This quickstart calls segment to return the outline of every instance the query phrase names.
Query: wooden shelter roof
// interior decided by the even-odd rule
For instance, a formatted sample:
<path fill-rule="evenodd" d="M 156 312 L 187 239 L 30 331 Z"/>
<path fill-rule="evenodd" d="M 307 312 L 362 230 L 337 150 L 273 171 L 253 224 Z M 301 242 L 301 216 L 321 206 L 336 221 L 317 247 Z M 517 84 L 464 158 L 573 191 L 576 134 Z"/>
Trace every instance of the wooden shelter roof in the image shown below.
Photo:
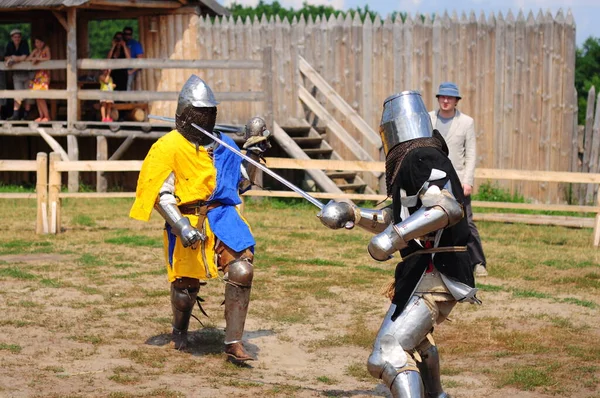
<path fill-rule="evenodd" d="M 200 7 L 201 14 L 219 15 L 228 16 L 230 12 L 215 0 L 2 0 L 0 3 L 0 9 L 7 11 L 21 11 L 47 9 L 61 9 L 73 7 L 77 7 L 85 9 L 99 9 L 106 10 L 107 8 L 122 9 L 170 9 L 172 10 L 180 8 L 193 6 Z"/>

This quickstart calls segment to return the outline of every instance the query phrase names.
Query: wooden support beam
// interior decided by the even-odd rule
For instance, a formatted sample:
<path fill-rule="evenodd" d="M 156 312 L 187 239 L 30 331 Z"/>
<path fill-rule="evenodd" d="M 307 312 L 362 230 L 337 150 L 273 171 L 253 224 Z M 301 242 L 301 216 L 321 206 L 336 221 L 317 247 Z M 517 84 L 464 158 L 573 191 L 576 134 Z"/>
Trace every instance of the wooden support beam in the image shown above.
<path fill-rule="evenodd" d="M 69 157 L 67 153 L 62 147 L 51 135 L 46 132 L 44 128 L 37 128 L 37 130 L 42 138 L 46 141 L 53 151 L 59 154 L 62 160 L 68 161 Z"/>
<path fill-rule="evenodd" d="M 129 135 L 125 140 L 110 157 L 108 160 L 112 161 L 120 159 L 133 142 L 135 138 L 135 136 L 131 135 Z"/>
<path fill-rule="evenodd" d="M 309 157 L 277 123 L 274 123 L 273 128 L 273 137 L 275 140 L 284 151 L 296 159 L 301 159 L 310 160 Z M 306 169 L 306 171 L 320 188 L 321 189 L 327 192 L 339 193 L 343 192 L 339 188 L 322 170 L 316 169 Z M 269 166 L 271 166 L 268 162 Z"/>
<path fill-rule="evenodd" d="M 326 81 L 303 57 L 299 56 L 299 66 L 300 70 L 321 92 L 344 116 L 347 119 L 358 129 L 369 143 L 379 150 L 382 148 L 382 142 L 380 137 L 362 118 Z"/>
<path fill-rule="evenodd" d="M 63 14 L 57 11 L 53 10 L 52 13 L 59 22 L 63 27 L 66 30 L 64 31 L 68 31 L 68 25 Z"/>
<path fill-rule="evenodd" d="M 77 119 L 79 104 L 77 97 L 78 86 L 77 81 L 77 46 L 76 23 L 76 7 L 69 7 L 67 10 L 67 20 L 68 24 L 67 37 L 67 49 L 66 47 L 67 63 L 66 77 L 67 83 L 67 129 L 72 130 Z"/>
<path fill-rule="evenodd" d="M 323 121 L 333 134 L 341 141 L 358 160 L 367 161 L 375 161 L 372 157 L 329 113 L 302 85 L 299 89 L 299 98 Z M 375 173 L 378 178 L 380 173 Z"/>

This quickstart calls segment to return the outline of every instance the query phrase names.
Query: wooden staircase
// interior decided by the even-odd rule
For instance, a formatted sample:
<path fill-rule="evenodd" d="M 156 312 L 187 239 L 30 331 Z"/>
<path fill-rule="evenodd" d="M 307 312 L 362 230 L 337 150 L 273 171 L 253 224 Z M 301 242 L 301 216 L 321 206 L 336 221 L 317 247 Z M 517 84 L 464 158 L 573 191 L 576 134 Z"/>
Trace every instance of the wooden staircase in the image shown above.
<path fill-rule="evenodd" d="M 315 128 L 307 124 L 306 126 L 293 126 L 281 127 L 284 131 L 303 152 L 311 159 L 321 159 L 344 160 L 329 144 L 326 140 L 326 131 L 322 128 Z M 371 194 L 375 193 L 360 177 L 357 172 L 345 171 L 326 171 L 325 174 L 342 192 L 349 193 L 367 193 Z"/>

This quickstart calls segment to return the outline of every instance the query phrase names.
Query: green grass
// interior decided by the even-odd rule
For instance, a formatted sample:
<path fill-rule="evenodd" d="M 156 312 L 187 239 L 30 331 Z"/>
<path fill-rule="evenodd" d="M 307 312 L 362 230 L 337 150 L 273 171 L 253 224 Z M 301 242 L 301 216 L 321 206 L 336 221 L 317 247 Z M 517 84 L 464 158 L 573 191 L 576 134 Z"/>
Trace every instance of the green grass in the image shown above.
<path fill-rule="evenodd" d="M 76 225 L 91 227 L 95 226 L 96 224 L 93 218 L 88 215 L 80 214 L 72 218 L 72 223 Z"/>
<path fill-rule="evenodd" d="M 22 349 L 22 348 L 20 345 L 16 344 L 12 344 L 0 343 L 0 350 L 8 351 L 14 354 L 20 353 Z"/>
<path fill-rule="evenodd" d="M 105 239 L 104 242 L 107 243 L 117 245 L 135 246 L 144 247 L 151 247 L 158 248 L 162 247 L 162 238 L 151 237 L 140 235 L 127 235 L 125 236 L 121 236 L 110 238 Z"/>
<path fill-rule="evenodd" d="M 36 276 L 33 274 L 16 267 L 7 267 L 5 268 L 0 268 L 0 276 L 3 276 L 17 279 L 26 280 L 31 280 L 36 279 Z"/>

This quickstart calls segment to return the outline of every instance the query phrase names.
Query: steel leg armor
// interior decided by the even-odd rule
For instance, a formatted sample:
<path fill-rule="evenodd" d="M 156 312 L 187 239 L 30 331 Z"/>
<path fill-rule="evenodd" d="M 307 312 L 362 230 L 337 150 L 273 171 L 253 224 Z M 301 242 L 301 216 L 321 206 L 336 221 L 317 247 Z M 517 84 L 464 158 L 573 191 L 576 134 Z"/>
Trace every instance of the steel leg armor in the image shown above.
<path fill-rule="evenodd" d="M 415 361 L 412 357 L 414 351 L 432 329 L 434 324 L 433 316 L 424 299 L 418 296 L 413 296 L 409 301 L 400 316 L 394 321 L 390 320 L 396 309 L 396 305 L 392 304 L 386 315 L 375 340 L 374 347 L 367 364 L 369 372 L 375 377 L 382 379 L 391 391 L 394 398 L 424 398 L 423 386 Z"/>
<path fill-rule="evenodd" d="M 192 312 L 199 290 L 200 280 L 191 278 L 179 278 L 171 284 L 171 300 L 173 315 L 173 319 L 172 323 L 173 329 L 173 339 L 174 347 L 179 350 L 184 350 L 187 346 L 187 333 Z"/>
<path fill-rule="evenodd" d="M 250 259 L 246 258 L 239 258 L 230 263 L 224 278 L 226 282 L 225 293 L 225 314 L 226 328 L 225 335 L 226 353 L 234 359 L 239 361 L 254 360 L 245 350 L 242 344 L 242 340 L 245 322 L 248 310 L 253 276 L 253 267 Z"/>
<path fill-rule="evenodd" d="M 441 383 L 440 371 L 439 354 L 436 346 L 427 341 L 428 348 L 424 349 L 420 347 L 419 351 L 422 361 L 417 363 L 425 389 L 426 398 L 449 398 L 449 395 L 444 392 Z"/>

